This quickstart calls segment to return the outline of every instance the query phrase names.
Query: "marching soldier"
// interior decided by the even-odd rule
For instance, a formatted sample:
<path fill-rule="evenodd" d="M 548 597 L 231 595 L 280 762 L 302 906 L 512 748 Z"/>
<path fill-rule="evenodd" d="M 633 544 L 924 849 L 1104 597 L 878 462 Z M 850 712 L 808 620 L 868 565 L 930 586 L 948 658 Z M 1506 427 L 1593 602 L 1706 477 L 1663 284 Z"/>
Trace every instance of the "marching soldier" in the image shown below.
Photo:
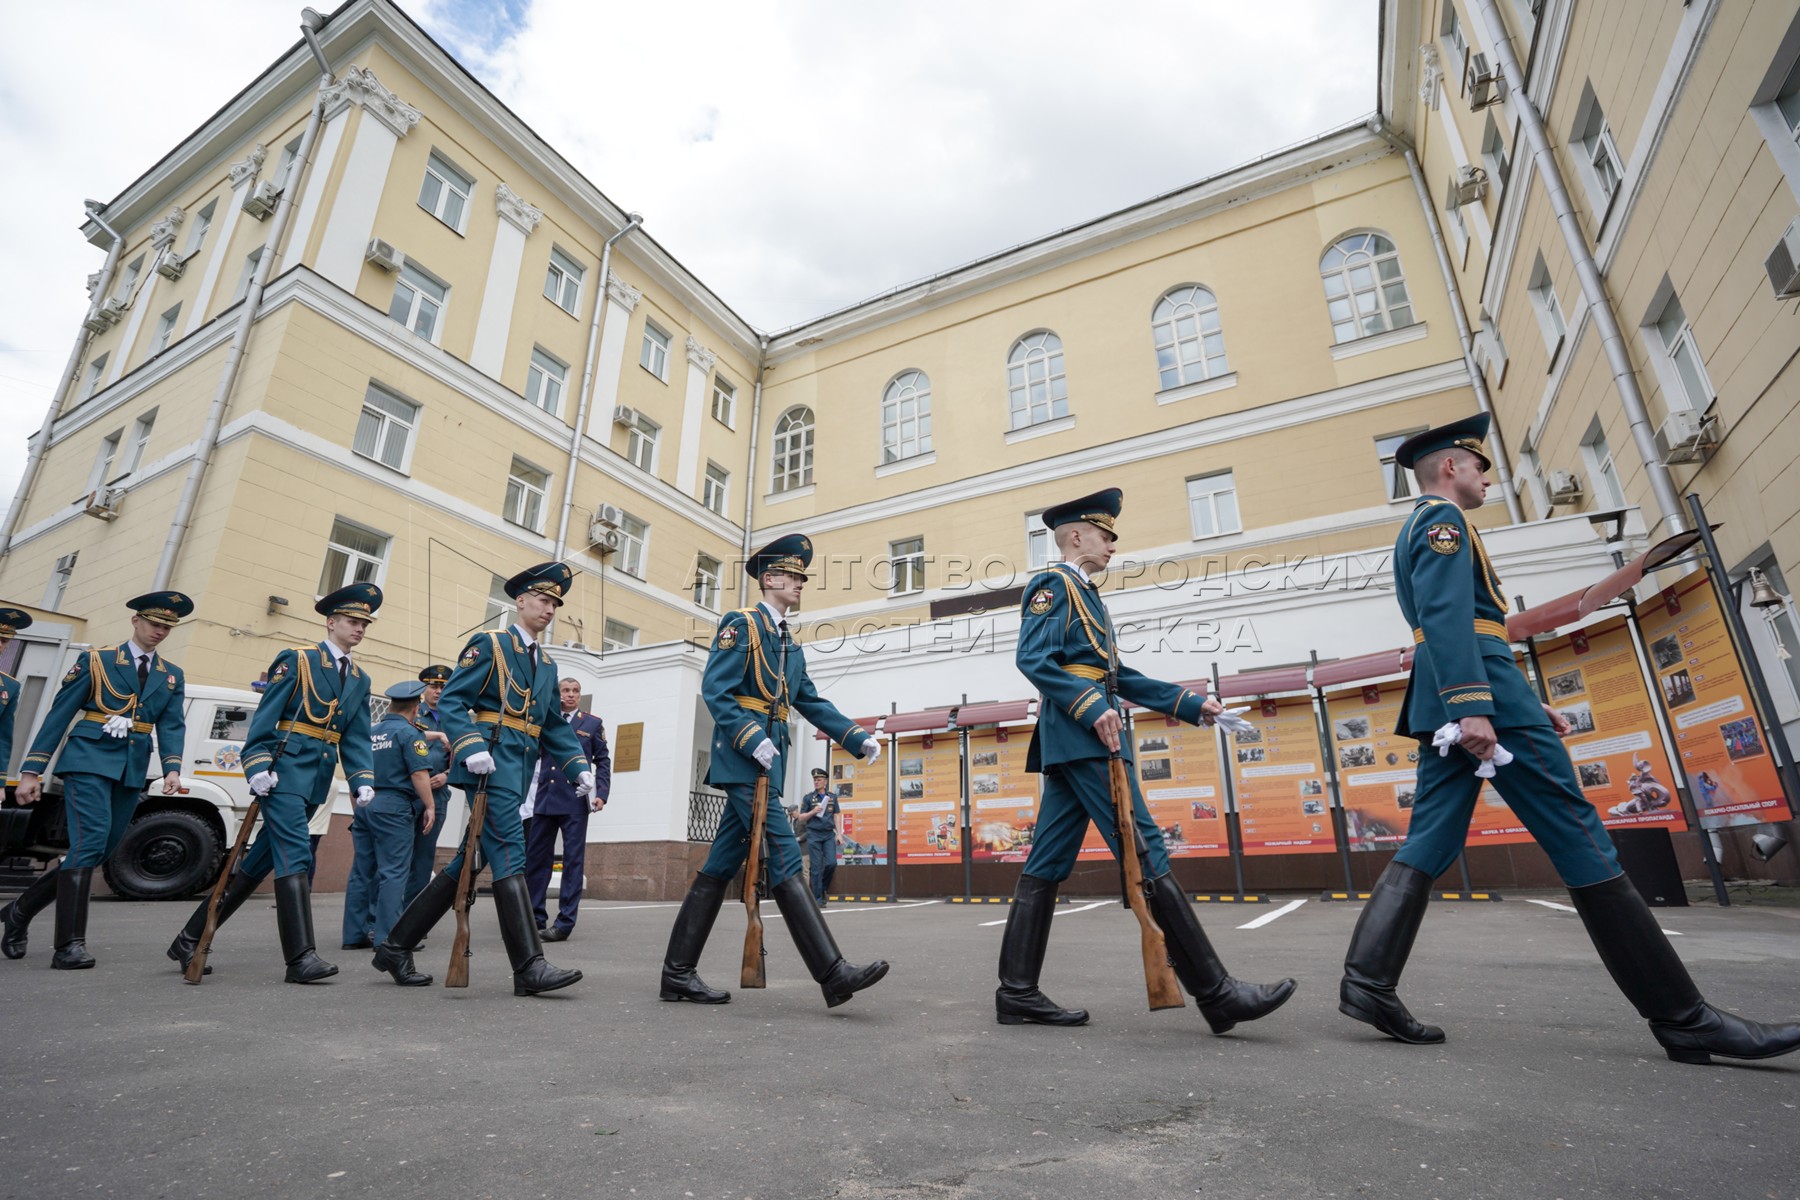
<path fill-rule="evenodd" d="M 10 765 L 17 709 L 21 691 L 18 680 L 0 671 L 0 774 L 4 773 Z M 0 608 L 0 651 L 10 642 L 17 632 L 31 625 L 34 621 L 30 614 L 15 608 Z"/>
<path fill-rule="evenodd" d="M 566 564 L 550 561 L 521 572 L 506 583 L 507 594 L 515 600 L 518 620 L 507 632 L 480 631 L 467 644 L 442 698 L 441 719 L 451 742 L 451 782 L 470 795 L 485 785 L 487 797 L 486 816 L 479 834 L 482 859 L 493 871 L 493 897 L 514 977 L 515 995 L 526 996 L 556 990 L 579 981 L 581 971 L 556 968 L 545 960 L 524 880 L 525 850 L 519 811 L 532 770 L 545 750 L 554 756 L 581 799 L 594 793 L 593 771 L 560 709 L 557 670 L 539 642 L 568 591 L 574 573 Z M 452 907 L 460 877 L 464 850 L 459 852 L 405 910 L 376 950 L 372 965 L 388 972 L 400 986 L 424 986 L 432 980 L 413 966 L 412 949 Z"/>
<path fill-rule="evenodd" d="M 439 836 L 443 828 L 450 797 L 449 778 L 449 738 L 444 732 L 438 704 L 452 673 L 450 666 L 433 664 L 421 671 L 418 677 L 424 688 L 415 722 L 425 733 L 430 759 L 428 766 L 433 800 L 433 820 L 415 839 L 403 906 L 409 906 L 430 880 Z"/>
<path fill-rule="evenodd" d="M 326 638 L 316 644 L 283 649 L 275 658 L 243 746 L 242 767 L 253 793 L 261 799 L 262 823 L 222 895 L 219 922 L 221 926 L 273 871 L 279 933 L 288 983 L 312 983 L 336 975 L 338 968 L 317 956 L 307 873 L 313 857 L 307 826 L 318 807 L 329 804 L 334 773 L 341 759 L 344 776 L 359 807 L 373 799 L 368 675 L 350 659 L 382 602 L 382 591 L 373 583 L 357 583 L 338 589 L 317 602 L 314 610 L 326 618 Z M 208 903 L 204 898 L 166 953 L 185 968 L 205 927 Z"/>
<path fill-rule="evenodd" d="M 1514 661 L 1504 622 L 1509 604 L 1477 531 L 1462 514 L 1485 503 L 1489 415 L 1480 414 L 1414 436 L 1397 448 L 1397 465 L 1413 470 L 1422 494 L 1401 530 L 1394 553 L 1396 597 L 1418 644 L 1403 707 L 1400 733 L 1422 739 L 1409 838 L 1375 885 L 1353 933 L 1340 989 L 1340 1011 L 1404 1043 L 1443 1043 L 1444 1030 L 1414 1020 L 1395 991 L 1426 909 L 1431 884 L 1460 854 L 1482 780 L 1474 770 L 1489 759 L 1495 786 L 1555 864 L 1593 943 L 1618 987 L 1650 1024 L 1651 1033 L 1675 1062 L 1706 1063 L 1712 1054 L 1757 1060 L 1800 1049 L 1800 1024 L 1762 1025 L 1707 1005 L 1633 884 L 1622 874 L 1611 839 L 1581 788 L 1560 736 L 1571 731 L 1565 717 L 1537 699 Z"/>
<path fill-rule="evenodd" d="M 715 723 L 708 783 L 723 787 L 729 800 L 709 855 L 684 900 L 672 930 L 662 970 L 660 999 L 708 1004 L 728 1003 L 731 994 L 709 988 L 697 974 L 697 965 L 729 882 L 747 859 L 755 784 L 760 771 L 768 774 L 768 867 L 774 899 L 813 979 L 821 985 L 828 1007 L 836 1007 L 881 979 L 890 967 L 882 960 L 861 968 L 845 961 L 800 878 L 801 853 L 779 795 L 788 735 L 789 705 L 847 750 L 873 763 L 879 755 L 880 743 L 820 696 L 807 674 L 803 650 L 792 642 L 786 616 L 798 605 L 812 556 L 811 541 L 797 533 L 776 540 L 748 559 L 745 571 L 760 582 L 761 604 L 726 614 L 720 621 L 702 683 L 704 700 Z"/>
<path fill-rule="evenodd" d="M 47 717 L 23 762 L 16 798 L 20 805 L 34 804 L 41 796 L 41 777 L 62 744 L 56 772 L 61 778 L 71 846 L 52 882 L 40 877 L 7 911 L 4 922 L 4 953 L 11 959 L 24 955 L 29 917 L 46 905 L 53 890 L 56 901 L 55 952 L 51 966 L 60 970 L 87 969 L 96 964 L 84 945 L 92 873 L 116 848 L 146 787 L 153 729 L 163 772 L 162 791 L 166 796 L 178 792 L 185 733 L 183 672 L 158 654 L 157 647 L 195 605 L 179 592 L 154 592 L 127 602 L 133 613 L 131 638 L 119 646 L 82 652 L 67 672 Z"/>
<path fill-rule="evenodd" d="M 1117 751 L 1130 759 L 1130 746 L 1123 746 L 1120 699 L 1198 726 L 1223 711 L 1219 703 L 1121 665 L 1111 620 L 1092 573 L 1105 569 L 1115 551 L 1122 492 L 1115 487 L 1053 507 L 1041 518 L 1056 539 L 1063 561 L 1036 575 L 1026 590 L 1015 663 L 1043 697 L 1026 767 L 1045 776 L 1034 841 L 1015 892 L 1000 952 L 996 1013 L 1000 1024 L 1080 1025 L 1088 1021 L 1087 1011 L 1057 1007 L 1038 987 L 1059 883 L 1069 876 L 1091 819 L 1116 855 L 1135 852 L 1135 844 L 1121 845 L 1111 795 L 1109 755 Z M 1296 983 L 1290 978 L 1273 985 L 1244 984 L 1223 967 L 1172 873 L 1162 834 L 1145 807 L 1134 771 L 1128 771 L 1135 825 L 1147 848 L 1144 871 L 1148 908 L 1163 931 L 1174 970 L 1215 1035 L 1274 1011 L 1292 995 Z M 1109 674 L 1116 679 L 1116 695 L 1109 693 Z"/>

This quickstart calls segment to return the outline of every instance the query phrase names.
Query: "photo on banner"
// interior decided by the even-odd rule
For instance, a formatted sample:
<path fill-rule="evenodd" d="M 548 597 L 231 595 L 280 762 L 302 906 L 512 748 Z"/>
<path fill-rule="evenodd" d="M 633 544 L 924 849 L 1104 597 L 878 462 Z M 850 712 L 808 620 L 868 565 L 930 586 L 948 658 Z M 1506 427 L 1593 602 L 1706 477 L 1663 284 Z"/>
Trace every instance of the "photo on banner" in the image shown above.
<path fill-rule="evenodd" d="M 1194 726 L 1140 709 L 1131 730 L 1140 790 L 1152 819 L 1162 831 L 1169 857 L 1221 857 L 1229 854 L 1223 782 L 1220 769 L 1217 731 L 1209 726 Z"/>
<path fill-rule="evenodd" d="M 829 787 L 838 794 L 840 807 L 838 843 L 840 865 L 888 865 L 889 760 L 886 756 L 871 765 L 833 745 L 828 763 Z"/>
<path fill-rule="evenodd" d="M 1409 831 L 1419 752 L 1418 740 L 1397 733 L 1406 680 L 1354 686 L 1326 694 L 1326 701 L 1349 847 L 1354 851 L 1397 850 Z"/>
<path fill-rule="evenodd" d="M 968 733 L 972 852 L 973 862 L 1025 862 L 1034 840 L 1039 798 L 1039 776 L 1025 770 L 1033 725 L 1025 723 L 1003 726 L 981 726 Z"/>
<path fill-rule="evenodd" d="M 961 760 L 960 737 L 952 731 L 899 737 L 894 748 L 897 791 L 896 838 L 899 863 L 961 862 L 962 855 L 960 825 L 961 791 Z"/>
<path fill-rule="evenodd" d="M 1315 705 L 1311 696 L 1260 698 L 1244 715 L 1256 728 L 1226 737 L 1243 850 L 1245 856 L 1335 852 L 1336 838 L 1330 814 Z"/>

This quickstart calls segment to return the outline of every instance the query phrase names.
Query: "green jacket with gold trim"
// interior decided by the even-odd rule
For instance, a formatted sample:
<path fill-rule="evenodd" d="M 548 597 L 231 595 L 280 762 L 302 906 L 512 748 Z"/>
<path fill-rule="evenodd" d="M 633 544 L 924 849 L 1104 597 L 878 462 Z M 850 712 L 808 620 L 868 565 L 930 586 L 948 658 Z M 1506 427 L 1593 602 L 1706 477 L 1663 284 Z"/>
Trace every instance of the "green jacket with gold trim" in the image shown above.
<path fill-rule="evenodd" d="M 548 756 L 573 786 L 592 766 L 561 710 L 557 668 L 540 641 L 537 666 L 533 668 L 528 645 L 514 626 L 506 630 L 477 632 L 468 641 L 438 705 L 442 728 L 451 741 L 450 784 L 469 791 L 478 787 L 482 777 L 467 770 L 466 760 L 480 751 L 490 751 L 496 768 L 487 778 L 489 794 L 522 800 L 541 757 Z"/>
<path fill-rule="evenodd" d="M 140 694 L 135 665 L 126 644 L 80 652 L 68 671 L 20 767 L 21 773 L 44 774 L 60 743 L 64 746 L 55 766 L 59 775 L 81 773 L 97 775 L 126 784 L 142 784 L 151 771 L 151 730 L 155 731 L 162 775 L 181 770 L 185 736 L 185 684 L 182 669 L 152 651 L 147 678 Z M 116 715 L 128 716 L 133 723 L 129 737 L 115 738 L 103 732 L 106 719 Z"/>
<path fill-rule="evenodd" d="M 247 780 L 266 770 L 276 773 L 280 792 L 305 797 L 312 806 L 329 802 L 333 775 L 340 761 L 351 792 L 374 783 L 370 735 L 370 677 L 352 660 L 341 692 L 333 654 L 323 641 L 312 645 L 291 647 L 280 652 L 269 668 L 267 683 L 246 735 L 242 753 L 242 770 Z"/>

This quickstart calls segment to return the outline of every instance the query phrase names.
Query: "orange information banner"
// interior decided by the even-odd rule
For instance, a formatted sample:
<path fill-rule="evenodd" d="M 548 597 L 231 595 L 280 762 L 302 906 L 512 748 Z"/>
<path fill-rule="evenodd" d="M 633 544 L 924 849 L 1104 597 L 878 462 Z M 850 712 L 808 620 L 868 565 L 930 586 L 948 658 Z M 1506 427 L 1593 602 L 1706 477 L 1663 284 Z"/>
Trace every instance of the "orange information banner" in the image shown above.
<path fill-rule="evenodd" d="M 1039 777 L 1024 770 L 1033 726 L 1027 724 L 998 727 L 976 727 L 968 733 L 969 771 L 973 862 L 1025 862 L 1033 842 L 1039 798 Z"/>
<path fill-rule="evenodd" d="M 1687 829 L 1686 817 L 1674 790 L 1668 757 L 1626 619 L 1621 618 L 1578 630 L 1538 647 L 1538 660 L 1552 704 L 1563 712 L 1575 729 L 1565 740 L 1584 796 L 1597 807 L 1607 827 L 1660 826 L 1677 831 Z"/>
<path fill-rule="evenodd" d="M 1264 699 L 1243 715 L 1256 726 L 1252 731 L 1233 734 L 1228 740 L 1242 847 L 1245 856 L 1331 852 L 1337 848 L 1329 812 L 1318 727 L 1311 696 Z"/>
<path fill-rule="evenodd" d="M 1225 797 L 1218 753 L 1218 733 L 1212 727 L 1197 727 L 1144 711 L 1133 725 L 1133 741 L 1138 779 L 1147 809 L 1162 832 L 1169 857 L 1221 857 L 1229 854 L 1225 812 Z"/>
<path fill-rule="evenodd" d="M 1702 827 L 1713 828 L 1789 819 L 1788 805 L 1733 648 L 1727 624 L 1704 568 L 1638 604 L 1636 610 L 1683 770 L 1688 777 Z"/>
<path fill-rule="evenodd" d="M 1344 810 L 1349 847 L 1358 851 L 1399 848 L 1408 833 L 1416 781 L 1419 741 L 1396 732 L 1407 683 L 1403 680 L 1349 688 L 1326 695 L 1333 752 L 1336 758 L 1341 804 Z"/>
<path fill-rule="evenodd" d="M 896 836 L 899 863 L 961 861 L 960 815 L 961 803 L 961 752 L 959 736 L 951 731 L 897 738 L 895 749 L 897 793 Z"/>
<path fill-rule="evenodd" d="M 833 746 L 829 768 L 831 788 L 838 794 L 840 807 L 838 843 L 840 865 L 887 865 L 888 859 L 889 758 L 884 757 L 873 764 L 869 764 Z"/>

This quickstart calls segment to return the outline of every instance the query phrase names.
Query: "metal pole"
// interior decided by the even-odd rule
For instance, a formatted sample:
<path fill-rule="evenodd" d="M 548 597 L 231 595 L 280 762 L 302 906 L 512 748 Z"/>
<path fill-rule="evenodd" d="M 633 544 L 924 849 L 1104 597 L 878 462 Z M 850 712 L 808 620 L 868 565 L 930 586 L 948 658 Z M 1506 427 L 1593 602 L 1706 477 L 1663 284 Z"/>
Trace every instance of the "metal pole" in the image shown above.
<path fill-rule="evenodd" d="M 1355 891 L 1347 833 L 1347 823 L 1344 817 L 1342 789 L 1330 732 L 1330 714 L 1329 705 L 1322 688 L 1313 682 L 1316 710 L 1316 719 L 1321 749 L 1333 797 L 1332 820 L 1344 874 L 1346 890 Z M 1315 650 L 1310 652 L 1311 661 L 1308 677 L 1312 683 L 1312 673 L 1318 665 L 1318 656 Z"/>
<path fill-rule="evenodd" d="M 1214 730 L 1221 768 L 1222 781 L 1226 791 L 1227 809 L 1226 813 L 1228 852 L 1234 872 L 1236 894 L 1241 897 L 1245 893 L 1242 840 L 1234 779 L 1232 747 L 1223 730 L 1215 726 Z M 1215 661 L 1211 666 L 1212 696 L 1220 696 L 1220 679 L 1218 665 Z"/>

